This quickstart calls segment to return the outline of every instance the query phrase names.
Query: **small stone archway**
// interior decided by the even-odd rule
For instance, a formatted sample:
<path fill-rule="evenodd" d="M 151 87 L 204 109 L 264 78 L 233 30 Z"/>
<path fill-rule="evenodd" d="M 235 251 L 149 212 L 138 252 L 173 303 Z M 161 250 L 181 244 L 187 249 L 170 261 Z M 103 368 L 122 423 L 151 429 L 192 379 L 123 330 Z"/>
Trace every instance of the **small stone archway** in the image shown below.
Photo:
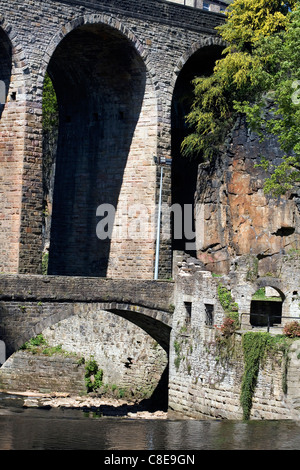
<path fill-rule="evenodd" d="M 259 288 L 252 296 L 250 307 L 250 325 L 253 327 L 267 327 L 280 326 L 282 322 L 283 308 L 283 303 L 285 299 L 285 295 L 278 288 L 267 285 Z"/>

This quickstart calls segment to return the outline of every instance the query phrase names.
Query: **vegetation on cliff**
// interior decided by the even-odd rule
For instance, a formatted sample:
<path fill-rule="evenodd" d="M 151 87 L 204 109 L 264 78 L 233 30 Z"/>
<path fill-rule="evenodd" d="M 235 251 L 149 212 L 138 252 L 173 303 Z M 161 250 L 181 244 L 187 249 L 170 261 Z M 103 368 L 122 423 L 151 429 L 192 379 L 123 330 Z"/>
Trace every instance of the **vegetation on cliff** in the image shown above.
<path fill-rule="evenodd" d="M 276 195 L 283 194 L 300 180 L 300 79 L 299 75 L 300 63 L 299 49 L 300 43 L 300 7 L 299 0 L 282 1 L 278 0 L 234 0 L 229 7 L 225 24 L 218 28 L 220 35 L 228 45 L 224 51 L 224 56 L 216 63 L 213 74 L 209 77 L 199 77 L 194 80 L 194 101 L 190 112 L 186 118 L 193 131 L 183 140 L 182 153 L 188 157 L 201 155 L 205 159 L 212 159 L 217 156 L 239 113 L 245 114 L 250 128 L 263 138 L 267 134 L 275 135 L 285 155 L 283 162 L 275 167 L 270 167 L 268 162 L 262 158 L 262 165 L 271 172 L 270 178 L 266 181 L 265 190 Z"/>

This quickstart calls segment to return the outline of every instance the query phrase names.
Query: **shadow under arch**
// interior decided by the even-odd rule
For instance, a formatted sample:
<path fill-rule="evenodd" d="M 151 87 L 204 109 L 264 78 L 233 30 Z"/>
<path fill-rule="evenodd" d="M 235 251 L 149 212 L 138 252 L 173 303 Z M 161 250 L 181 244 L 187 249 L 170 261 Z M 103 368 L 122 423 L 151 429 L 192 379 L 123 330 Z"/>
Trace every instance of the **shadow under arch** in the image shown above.
<path fill-rule="evenodd" d="M 183 57 L 178 65 L 176 72 L 177 77 L 175 82 L 172 103 L 172 112 L 171 117 L 172 131 L 171 136 L 172 158 L 172 204 L 177 204 L 182 207 L 190 207 L 189 213 L 182 211 L 186 219 L 182 218 L 182 238 L 177 238 L 173 227 L 173 251 L 184 251 L 196 257 L 195 249 L 193 246 L 194 239 L 191 239 L 189 234 L 184 232 L 187 227 L 183 220 L 189 221 L 189 230 L 190 234 L 195 233 L 194 208 L 195 193 L 197 183 L 198 167 L 202 157 L 190 159 L 182 156 L 181 149 L 181 145 L 184 139 L 191 131 L 187 125 L 185 119 L 191 108 L 194 96 L 194 88 L 192 82 L 194 78 L 202 76 L 210 76 L 213 72 L 216 61 L 220 59 L 225 45 L 218 39 L 214 41 L 212 40 L 203 41 L 203 43 L 195 44 L 187 54 Z"/>
<path fill-rule="evenodd" d="M 103 24 L 84 24 L 74 29 L 65 36 L 57 46 L 49 62 L 48 71 L 56 92 L 59 108 L 59 132 L 57 148 L 49 258 L 48 274 L 90 276 L 107 276 L 111 245 L 110 237 L 100 240 L 95 233 L 99 220 L 96 216 L 97 208 L 103 204 L 117 209 L 125 171 L 130 155 L 133 159 L 138 145 L 133 143 L 142 110 L 148 76 L 145 64 L 132 42 L 119 30 Z M 134 177 L 134 169 L 130 169 Z"/>
<path fill-rule="evenodd" d="M 116 305 L 111 308 L 106 308 L 106 310 L 119 316 L 129 321 L 144 330 L 148 334 L 169 354 L 170 340 L 171 326 L 165 322 L 152 317 L 147 311 L 147 309 L 139 309 L 124 305 Z M 137 310 L 140 310 L 139 315 L 136 315 Z M 155 317 L 156 312 L 153 312 Z"/>

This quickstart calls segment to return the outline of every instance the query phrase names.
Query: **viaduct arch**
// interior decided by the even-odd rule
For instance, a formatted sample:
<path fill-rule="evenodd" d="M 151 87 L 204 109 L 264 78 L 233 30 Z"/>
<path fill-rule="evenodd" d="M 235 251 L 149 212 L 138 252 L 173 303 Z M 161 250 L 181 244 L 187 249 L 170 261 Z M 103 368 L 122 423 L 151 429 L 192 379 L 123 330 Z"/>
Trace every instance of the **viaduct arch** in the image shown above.
<path fill-rule="evenodd" d="M 143 260 L 139 269 L 135 270 L 135 276 L 139 277 L 153 270 L 153 241 L 150 235 L 145 233 L 142 238 L 132 239 L 126 229 L 133 223 L 135 214 L 124 223 L 120 216 L 134 204 L 141 202 L 149 212 L 154 211 L 155 193 L 155 165 L 153 159 L 156 149 L 157 106 L 155 92 L 145 64 L 128 39 L 115 28 L 99 23 L 80 26 L 67 34 L 58 45 L 49 62 L 48 69 L 57 93 L 59 108 L 59 129 L 55 176 L 53 210 L 50 242 L 49 273 L 57 275 L 116 276 L 119 269 L 117 258 L 121 255 L 128 259 L 132 253 Z M 110 205 L 116 210 L 114 225 L 119 227 L 118 233 L 113 230 L 111 236 L 104 240 L 95 234 L 97 224 L 96 213 L 100 205 Z M 135 267 L 129 260 L 127 269 Z M 125 270 L 122 277 L 128 277 Z M 126 200 L 128 209 L 123 207 Z"/>

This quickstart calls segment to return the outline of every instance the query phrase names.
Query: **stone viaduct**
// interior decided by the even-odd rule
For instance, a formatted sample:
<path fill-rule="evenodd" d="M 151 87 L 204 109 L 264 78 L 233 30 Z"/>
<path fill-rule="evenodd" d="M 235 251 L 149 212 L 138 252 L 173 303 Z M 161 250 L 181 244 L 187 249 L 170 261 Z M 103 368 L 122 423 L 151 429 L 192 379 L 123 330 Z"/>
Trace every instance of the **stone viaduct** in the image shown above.
<path fill-rule="evenodd" d="M 160 164 L 165 163 L 162 187 L 162 202 L 166 204 L 177 203 L 193 203 L 194 191 L 188 171 L 183 174 L 183 164 L 177 156 L 184 130 L 183 117 L 186 109 L 183 92 L 194 76 L 209 73 L 222 50 L 222 44 L 214 28 L 223 21 L 223 14 L 206 12 L 159 0 L 138 1 L 134 0 L 34 0 L 1 0 L 0 25 L 0 81 L 5 84 L 6 99 L 0 110 L 0 218 L 0 271 L 8 273 L 41 274 L 44 223 L 45 213 L 43 179 L 42 95 L 46 71 L 51 78 L 56 91 L 59 109 L 59 131 L 56 156 L 49 264 L 49 274 L 58 275 L 94 276 L 142 279 L 153 279 L 155 252 L 155 210 L 160 188 Z M 96 234 L 96 227 L 104 213 L 96 213 L 101 204 L 109 204 L 116 209 L 111 236 L 103 241 Z M 170 278 L 172 266 L 172 236 L 170 232 L 161 240 L 159 278 Z M 138 216 L 142 211 L 146 227 L 139 228 Z"/>
<path fill-rule="evenodd" d="M 180 139 L 184 136 L 185 94 L 193 76 L 210 72 L 223 47 L 215 29 L 223 20 L 223 15 L 184 7 L 161 0 L 137 1 L 133 0 L 91 1 L 63 0 L 31 1 L 1 0 L 0 25 L 0 81 L 1 85 L 0 124 L 0 259 L 1 285 L 1 339 L 5 342 L 8 357 L 29 338 L 49 326 L 73 314 L 77 305 L 92 302 L 96 308 L 112 311 L 139 325 L 168 350 L 171 323 L 173 283 L 153 281 L 156 241 L 157 202 L 161 191 L 163 204 L 192 203 L 194 196 L 188 173 L 184 181 L 179 156 Z M 59 120 L 55 162 L 53 166 L 53 198 L 50 205 L 45 206 L 45 167 L 43 147 L 43 92 L 46 73 L 52 79 L 58 102 Z M 172 273 L 172 252 L 174 248 L 169 220 L 160 244 L 159 259 L 159 278 L 170 278 Z M 99 206 L 115 208 L 111 234 L 105 240 L 98 236 Z M 50 211 L 51 227 L 48 278 L 41 276 L 46 212 Z"/>

